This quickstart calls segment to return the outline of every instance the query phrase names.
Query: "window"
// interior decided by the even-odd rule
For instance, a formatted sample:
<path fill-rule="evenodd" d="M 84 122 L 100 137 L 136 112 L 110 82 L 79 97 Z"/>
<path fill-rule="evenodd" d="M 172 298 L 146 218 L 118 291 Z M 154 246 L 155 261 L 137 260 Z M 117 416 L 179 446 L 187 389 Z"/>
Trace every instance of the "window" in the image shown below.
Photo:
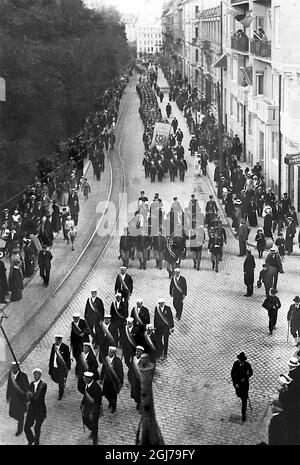
<path fill-rule="evenodd" d="M 249 135 L 252 135 L 253 133 L 253 118 L 252 113 L 249 112 L 248 115 L 248 127 Z"/>
<path fill-rule="evenodd" d="M 264 93 L 264 74 L 262 73 L 256 73 L 256 95 L 263 95 Z"/>
<path fill-rule="evenodd" d="M 197 48 L 196 50 L 195 53 L 196 51 L 195 57 L 195 61 L 198 62 L 199 56 L 199 52 Z"/>
<path fill-rule="evenodd" d="M 230 76 L 232 80 L 233 78 L 233 59 L 234 58 L 230 57 L 229 62 L 230 72 Z"/>
<path fill-rule="evenodd" d="M 257 17 L 256 20 L 256 31 L 260 30 L 258 29 L 260 28 L 264 29 L 264 17 Z"/>
<path fill-rule="evenodd" d="M 240 120 L 240 106 L 241 106 L 238 102 L 237 105 L 237 119 L 236 117 L 238 124 Z"/>
<path fill-rule="evenodd" d="M 280 6 L 276 6 L 275 8 L 274 6 L 274 46 L 278 48 L 279 48 L 281 44 L 281 32 L 280 15 L 281 11 L 280 10 Z"/>
<path fill-rule="evenodd" d="M 230 115 L 233 115 L 233 97 L 231 93 L 230 96 Z"/>
<path fill-rule="evenodd" d="M 273 159 L 277 159 L 278 161 L 279 149 L 279 133 L 277 132 L 272 132 L 272 149 L 271 158 Z"/>
<path fill-rule="evenodd" d="M 240 108 L 241 114 L 240 116 L 241 126 L 244 127 L 244 107 L 241 103 Z"/>
<path fill-rule="evenodd" d="M 195 30 L 195 38 L 198 38 L 198 27 L 196 27 Z"/>
<path fill-rule="evenodd" d="M 197 4 L 195 7 L 195 15 L 197 15 L 199 11 L 199 7 Z"/>

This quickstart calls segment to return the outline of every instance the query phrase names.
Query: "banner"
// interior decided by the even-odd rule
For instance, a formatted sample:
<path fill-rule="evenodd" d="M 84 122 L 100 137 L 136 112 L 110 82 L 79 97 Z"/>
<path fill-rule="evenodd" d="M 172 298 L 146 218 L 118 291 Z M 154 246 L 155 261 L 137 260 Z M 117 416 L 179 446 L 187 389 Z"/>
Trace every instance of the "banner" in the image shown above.
<path fill-rule="evenodd" d="M 168 142 L 170 134 L 171 126 L 172 125 L 168 123 L 156 122 L 154 128 L 153 137 L 151 145 L 151 148 L 155 146 L 156 145 L 165 146 Z"/>

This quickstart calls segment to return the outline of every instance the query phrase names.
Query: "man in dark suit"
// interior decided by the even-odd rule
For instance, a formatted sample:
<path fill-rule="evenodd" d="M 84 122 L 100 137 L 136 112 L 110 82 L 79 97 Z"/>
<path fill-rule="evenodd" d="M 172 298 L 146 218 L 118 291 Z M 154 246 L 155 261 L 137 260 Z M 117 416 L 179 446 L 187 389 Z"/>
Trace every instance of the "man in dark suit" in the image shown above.
<path fill-rule="evenodd" d="M 98 382 L 94 381 L 93 376 L 95 375 L 91 372 L 87 371 L 84 374 L 84 381 L 85 385 L 84 394 L 80 406 L 82 416 L 83 424 L 90 429 L 93 441 L 93 445 L 97 445 L 98 441 L 98 422 L 102 412 L 102 390 Z"/>
<path fill-rule="evenodd" d="M 128 228 L 124 228 L 124 233 L 120 238 L 119 251 L 119 255 L 123 262 L 123 264 L 126 268 L 129 264 L 130 257 L 131 255 L 132 247 L 134 243 L 133 238 L 128 232 Z"/>
<path fill-rule="evenodd" d="M 241 398 L 242 404 L 242 422 L 246 421 L 246 413 L 248 396 L 249 386 L 249 379 L 253 374 L 252 368 L 249 362 L 246 362 L 247 358 L 243 351 L 236 357 L 239 359 L 234 362 L 231 372 L 231 376 L 233 385 L 236 391 L 236 395 Z"/>
<path fill-rule="evenodd" d="M 1 250 L 0 252 L 0 303 L 6 303 L 5 297 L 8 292 L 8 285 L 6 273 L 6 269 L 5 265 L 2 261 L 1 258 L 2 258 L 4 254 Z"/>
<path fill-rule="evenodd" d="M 77 362 L 78 358 L 83 350 L 83 342 L 89 342 L 89 332 L 86 321 L 80 318 L 80 313 L 73 313 L 73 320 L 71 324 L 70 344 L 72 349 L 73 356 Z M 76 369 L 75 367 L 75 375 L 76 373 Z"/>
<path fill-rule="evenodd" d="M 52 346 L 49 363 L 49 374 L 54 382 L 59 385 L 59 393 L 58 400 L 62 399 L 69 370 L 71 369 L 71 365 L 69 348 L 66 344 L 62 343 L 63 335 L 55 335 L 55 342 Z"/>
<path fill-rule="evenodd" d="M 47 389 L 47 384 L 41 380 L 42 369 L 37 368 L 33 370 L 34 381 L 30 383 L 28 393 L 28 397 L 29 401 L 27 414 L 24 429 L 25 434 L 28 441 L 28 445 L 36 444 L 34 445 L 39 445 L 39 441 L 40 437 L 41 427 L 47 415 L 47 411 L 45 403 L 45 397 Z M 34 425 L 34 435 L 31 429 Z"/>
<path fill-rule="evenodd" d="M 94 341 L 98 341 L 99 326 L 100 322 L 104 320 L 104 308 L 103 301 L 97 296 L 97 292 L 95 289 L 91 291 L 91 297 L 87 300 L 85 308 L 84 318 L 86 321 L 92 337 Z"/>
<path fill-rule="evenodd" d="M 113 334 L 113 328 L 111 322 L 111 317 L 108 313 L 104 317 L 104 321 L 100 321 L 98 334 L 97 343 L 99 347 L 99 361 L 102 365 L 104 359 L 108 354 L 109 346 L 115 346 L 116 344 Z"/>
<path fill-rule="evenodd" d="M 85 390 L 84 373 L 86 371 L 92 372 L 94 375 L 93 379 L 96 381 L 99 380 L 98 366 L 98 362 L 92 348 L 91 344 L 88 342 L 83 342 L 83 349 L 79 357 L 77 362 L 76 369 L 78 380 L 77 386 L 79 393 L 80 391 L 83 395 Z"/>
<path fill-rule="evenodd" d="M 134 320 L 132 317 L 126 317 L 126 325 L 124 329 L 124 333 L 121 336 L 121 341 L 122 355 L 124 356 L 124 360 L 129 372 L 130 370 L 132 359 L 135 353 L 136 348 L 137 344 L 137 339 L 136 335 L 137 335 L 136 329 L 133 324 Z"/>
<path fill-rule="evenodd" d="M 38 263 L 40 270 L 40 275 L 42 278 L 44 282 L 44 286 L 48 286 L 50 277 L 51 263 L 51 261 L 53 257 L 50 251 L 47 250 L 47 245 L 43 243 L 42 248 L 43 249 L 39 252 L 38 259 Z"/>
<path fill-rule="evenodd" d="M 276 399 L 272 401 L 271 406 L 272 412 L 273 414 L 268 427 L 268 445 L 288 445 L 288 438 L 286 418 L 282 403 Z"/>
<path fill-rule="evenodd" d="M 136 306 L 132 308 L 132 310 L 130 315 L 134 320 L 134 324 L 133 322 L 136 332 L 136 336 L 138 344 L 140 344 L 141 340 L 140 340 L 143 336 L 143 332 L 145 331 L 146 327 L 146 325 L 150 323 L 150 314 L 148 308 L 146 308 L 143 304 L 143 299 L 141 298 L 137 298 L 136 301 Z"/>
<path fill-rule="evenodd" d="M 111 328 L 112 334 L 117 345 L 119 345 L 122 333 L 124 333 L 126 321 L 126 319 L 128 316 L 128 302 L 122 302 L 122 295 L 119 291 L 115 295 L 115 300 L 111 304 L 110 310 L 111 320 Z"/>
<path fill-rule="evenodd" d="M 154 325 L 150 323 L 146 325 L 146 330 L 144 333 L 144 340 L 142 346 L 144 347 L 145 353 L 146 354 L 148 354 L 150 359 L 151 363 L 156 363 L 157 358 L 158 354 L 158 344 L 157 337 L 156 337 Z"/>
<path fill-rule="evenodd" d="M 136 348 L 136 352 L 132 360 L 130 380 L 131 380 L 131 398 L 135 399 L 136 404 L 136 408 L 139 412 L 141 401 L 141 378 L 139 368 L 139 363 L 141 360 L 141 356 L 144 352 L 144 348 L 142 346 L 138 345 Z"/>
<path fill-rule="evenodd" d="M 174 324 L 173 315 L 170 307 L 165 305 L 165 299 L 162 298 L 158 300 L 158 306 L 155 307 L 154 318 L 154 325 L 156 332 L 158 342 L 158 346 L 159 356 L 163 356 L 163 358 L 167 358 L 168 348 L 169 335 L 173 333 L 174 329 Z"/>
<path fill-rule="evenodd" d="M 127 269 L 124 265 L 120 267 L 120 272 L 117 277 L 116 279 L 115 286 L 115 293 L 119 291 L 122 295 L 122 299 L 125 301 L 128 301 L 133 291 L 133 281 L 131 276 L 127 273 Z"/>
<path fill-rule="evenodd" d="M 11 363 L 11 369 L 9 373 L 7 385 L 6 395 L 6 399 L 9 404 L 9 416 L 17 420 L 18 424 L 17 432 L 14 434 L 18 437 L 21 434 L 23 430 L 25 412 L 27 411 L 27 394 L 29 387 L 29 382 L 26 373 L 22 372 L 19 365 L 15 361 Z"/>
<path fill-rule="evenodd" d="M 175 276 L 171 278 L 169 293 L 170 291 L 170 296 L 173 297 L 173 305 L 176 311 L 176 319 L 179 321 L 181 318 L 183 307 L 183 301 L 187 294 L 187 286 L 186 279 L 182 276 L 180 274 L 180 268 L 175 268 L 174 273 L 175 271 Z"/>
<path fill-rule="evenodd" d="M 117 400 L 117 396 L 121 389 L 123 385 L 124 377 L 123 366 L 121 360 L 116 355 L 116 347 L 110 345 L 108 354 L 103 363 L 101 372 L 100 377 L 100 381 L 103 382 L 103 394 L 107 399 L 109 403 L 108 408 L 111 409 L 111 413 L 114 413 L 116 410 Z"/>

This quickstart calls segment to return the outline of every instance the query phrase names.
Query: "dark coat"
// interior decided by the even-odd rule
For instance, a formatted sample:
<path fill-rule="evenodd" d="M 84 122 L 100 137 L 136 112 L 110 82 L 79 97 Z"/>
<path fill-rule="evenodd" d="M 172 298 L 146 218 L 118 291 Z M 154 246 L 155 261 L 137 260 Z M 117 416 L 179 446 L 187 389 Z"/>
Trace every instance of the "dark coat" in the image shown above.
<path fill-rule="evenodd" d="M 4 264 L 0 258 L 0 303 L 4 303 L 5 301 L 5 295 L 7 294 L 8 290 L 8 285 L 6 273 L 6 269 Z"/>
<path fill-rule="evenodd" d="M 39 421 L 43 421 L 46 417 L 47 413 L 45 402 L 45 397 L 47 389 L 47 384 L 40 379 L 36 392 L 34 392 L 34 382 L 31 382 L 29 386 L 29 391 L 32 395 L 29 401 L 27 415 L 26 419 L 26 423 L 33 424 L 35 420 Z"/>
<path fill-rule="evenodd" d="M 24 287 L 22 274 L 20 268 L 18 267 L 13 266 L 12 274 L 9 278 L 9 289 L 11 292 L 11 299 L 12 301 L 16 301 L 21 300 L 22 296 L 22 291 Z"/>
<path fill-rule="evenodd" d="M 287 320 L 290 320 L 290 328 L 291 334 L 295 334 L 296 336 L 296 331 L 298 330 L 300 336 L 300 307 L 298 308 L 296 308 L 295 304 L 292 304 L 289 309 L 287 316 Z"/>
<path fill-rule="evenodd" d="M 120 275 L 117 276 L 115 284 L 115 293 L 119 291 L 122 295 L 122 299 L 123 298 L 127 301 L 132 293 L 133 291 L 133 282 L 132 277 L 128 274 L 126 272 L 124 280 L 126 287 L 127 285 L 128 291 L 124 285 L 123 280 L 120 276 Z"/>
<path fill-rule="evenodd" d="M 279 413 L 274 415 L 273 415 L 270 421 L 268 429 L 268 445 L 287 445 L 288 443 L 288 433 L 287 428 L 286 417 L 284 413 Z"/>
<path fill-rule="evenodd" d="M 50 269 L 51 267 L 51 261 L 53 257 L 50 251 L 46 250 L 45 251 L 41 250 L 39 253 L 38 258 L 38 264 L 40 268 L 46 269 Z"/>
<path fill-rule="evenodd" d="M 126 319 L 128 316 L 128 302 L 120 302 L 119 308 L 117 313 L 116 308 L 116 301 L 113 301 L 111 305 L 110 310 L 111 320 L 111 324 L 117 325 L 117 326 L 121 325 L 126 324 Z M 121 316 L 121 318 L 118 314 L 118 312 Z"/>
<path fill-rule="evenodd" d="M 83 342 L 89 342 L 89 329 L 88 329 L 86 321 L 83 319 L 79 319 L 78 323 L 79 331 L 78 329 L 74 322 L 71 323 L 70 346 L 71 345 L 74 358 L 77 359 L 77 358 L 80 354 L 83 348 Z"/>
<path fill-rule="evenodd" d="M 98 423 L 100 415 L 102 403 L 102 390 L 98 382 L 92 380 L 92 384 L 88 387 L 86 387 L 84 393 L 80 406 L 81 411 L 82 415 L 82 419 L 85 426 L 91 430 L 98 429 Z M 94 402 L 90 401 L 88 396 L 92 397 Z"/>
<path fill-rule="evenodd" d="M 121 334 L 121 338 L 120 340 L 122 351 L 123 354 L 125 359 L 133 357 L 135 353 L 137 344 L 138 345 L 142 345 L 139 337 L 141 333 L 142 332 L 138 331 L 136 327 L 132 327 L 132 331 L 129 335 L 129 331 L 128 326 L 126 326 L 123 334 Z"/>
<path fill-rule="evenodd" d="M 87 299 L 84 316 L 85 319 L 91 329 L 96 325 L 100 323 L 100 321 L 104 321 L 104 308 L 103 301 L 98 297 L 96 297 L 93 304 L 93 307 L 92 307 L 90 299 Z"/>
<path fill-rule="evenodd" d="M 238 384 L 238 389 L 237 394 L 240 394 L 239 397 L 247 394 L 248 393 L 249 385 L 249 379 L 253 374 L 252 368 L 250 364 L 246 360 L 242 366 L 238 360 L 236 360 L 233 365 L 231 372 L 231 376 L 233 385 L 236 387 L 236 384 Z"/>
<path fill-rule="evenodd" d="M 169 330 L 174 328 L 174 324 L 173 315 L 170 307 L 165 305 L 162 313 L 163 313 L 166 322 L 162 319 L 158 311 L 157 307 L 155 307 L 154 316 L 154 326 L 156 330 L 162 333 L 169 332 Z"/>
<path fill-rule="evenodd" d="M 57 362 L 58 368 L 54 368 L 55 343 L 54 345 L 53 343 L 50 355 L 49 366 L 49 374 L 54 382 L 61 384 L 67 376 L 68 372 L 71 368 L 71 364 L 69 347 L 65 343 L 61 343 L 59 351 L 63 359 L 64 359 L 65 365 L 61 364 L 59 359 L 57 356 Z"/>
<path fill-rule="evenodd" d="M 117 395 L 120 391 L 123 385 L 124 375 L 123 366 L 121 361 L 116 355 L 113 359 L 112 364 L 112 371 L 106 357 L 103 364 L 100 376 L 100 380 L 103 381 L 103 394 L 108 400 L 116 398 Z"/>
<path fill-rule="evenodd" d="M 76 373 L 79 378 L 83 378 L 85 370 L 94 373 L 94 378 L 93 378 L 95 381 L 99 379 L 98 366 L 98 362 L 95 355 L 91 349 L 90 350 L 86 359 L 87 369 L 85 366 L 82 362 L 81 357 L 78 358 L 76 368 Z"/>
<path fill-rule="evenodd" d="M 9 373 L 8 382 L 7 381 L 6 399 L 9 404 L 9 416 L 19 421 L 23 418 L 25 413 L 27 409 L 27 392 L 29 389 L 29 383 L 27 375 L 23 372 L 19 371 L 17 376 L 15 380 L 17 384 L 23 392 L 19 392 L 15 387 L 12 381 L 11 376 L 12 372 Z"/>
<path fill-rule="evenodd" d="M 173 297 L 173 302 L 177 302 L 181 303 L 182 301 L 183 296 L 187 296 L 187 286 L 186 279 L 182 276 L 180 276 L 176 287 L 175 282 L 176 277 L 172 277 L 170 284 L 169 292 L 171 297 Z M 181 288 L 181 291 L 177 288 Z"/>
<path fill-rule="evenodd" d="M 60 231 L 62 227 L 61 220 L 61 215 L 60 210 L 58 205 L 54 204 L 52 207 L 52 216 L 51 220 L 52 224 L 52 228 L 54 232 L 58 232 Z"/>
<path fill-rule="evenodd" d="M 253 284 L 254 280 L 254 279 L 255 260 L 252 254 L 247 254 L 246 258 L 245 258 L 243 266 L 244 276 L 244 282 L 246 285 L 251 284 Z"/>
<path fill-rule="evenodd" d="M 158 356 L 158 341 L 156 336 L 154 332 L 153 331 L 150 335 L 145 331 L 143 335 L 143 339 L 141 344 L 140 345 L 144 348 L 145 352 L 144 353 L 149 355 L 151 363 L 155 363 Z"/>

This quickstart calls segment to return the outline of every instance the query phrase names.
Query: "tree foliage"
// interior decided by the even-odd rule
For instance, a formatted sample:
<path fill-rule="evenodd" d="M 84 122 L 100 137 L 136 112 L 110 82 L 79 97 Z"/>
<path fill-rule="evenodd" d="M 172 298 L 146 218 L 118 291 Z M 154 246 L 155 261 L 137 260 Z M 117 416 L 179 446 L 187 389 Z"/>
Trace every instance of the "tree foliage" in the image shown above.
<path fill-rule="evenodd" d="M 63 140 L 79 131 L 84 115 L 94 109 L 96 100 L 129 59 L 129 50 L 124 27 L 116 10 L 110 8 L 97 11 L 87 8 L 81 0 L 0 0 L 0 74 L 6 81 L 6 101 L 0 108 L 1 135 L 0 140 L 0 201 L 20 190 L 31 181 L 35 171 L 37 159 L 42 155 L 50 152 Z"/>

